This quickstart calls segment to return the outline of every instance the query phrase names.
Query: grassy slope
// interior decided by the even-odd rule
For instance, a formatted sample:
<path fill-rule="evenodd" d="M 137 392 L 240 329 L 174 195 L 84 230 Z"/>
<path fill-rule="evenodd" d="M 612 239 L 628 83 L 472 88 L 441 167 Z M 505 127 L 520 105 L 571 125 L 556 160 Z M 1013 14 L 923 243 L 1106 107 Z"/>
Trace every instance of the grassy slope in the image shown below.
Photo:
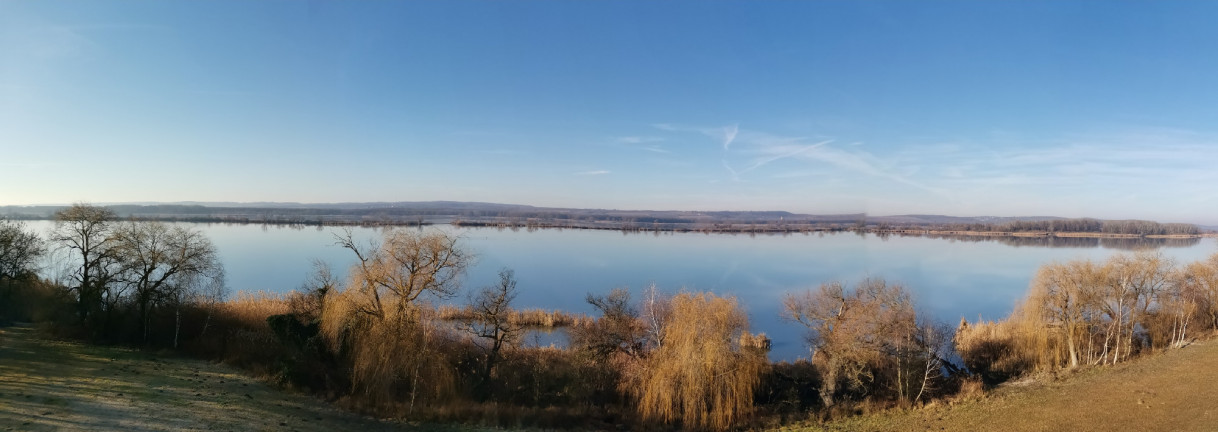
<path fill-rule="evenodd" d="M 107 431 L 196 430 L 328 431 L 333 430 L 374 431 L 412 429 L 410 425 L 381 422 L 342 412 L 309 397 L 286 394 L 227 367 L 203 361 L 152 356 L 133 350 L 45 340 L 34 336 L 29 327 L 0 328 L 0 431 L 77 429 Z M 1011 431 L 1218 430 L 1218 339 L 1109 368 L 1091 369 L 1063 380 L 1002 388 L 985 398 L 953 405 L 867 415 L 821 426 L 786 428 L 807 431 L 886 430 Z"/>
<path fill-rule="evenodd" d="M 1022 385 L 1008 385 L 979 400 L 915 410 L 895 411 L 863 416 L 821 426 L 815 426 L 796 430 L 939 431 L 1125 431 L 1211 431 L 1218 430 L 1218 340 L 1211 340 L 1180 349 L 1140 359 L 1110 368 L 1091 369 L 1060 380 Z"/>
<path fill-rule="evenodd" d="M 30 327 L 0 328 L 0 431 L 25 430 L 157 431 L 162 430 L 313 431 L 353 430 L 368 431 L 413 429 L 410 425 L 382 422 L 340 411 L 310 397 L 284 393 L 226 366 L 197 360 L 155 356 L 128 349 L 52 341 L 37 337 Z"/>

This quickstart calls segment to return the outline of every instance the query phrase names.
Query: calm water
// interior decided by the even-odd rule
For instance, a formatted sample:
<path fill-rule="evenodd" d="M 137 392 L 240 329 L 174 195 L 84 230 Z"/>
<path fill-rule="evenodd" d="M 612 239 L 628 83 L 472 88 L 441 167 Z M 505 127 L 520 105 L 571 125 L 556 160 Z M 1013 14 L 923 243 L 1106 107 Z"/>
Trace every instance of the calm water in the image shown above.
<path fill-rule="evenodd" d="M 801 327 L 778 318 L 782 294 L 837 280 L 851 283 L 868 276 L 903 282 L 911 288 L 920 311 L 953 325 L 962 317 L 992 319 L 1004 318 L 1025 293 L 1036 268 L 1047 262 L 1077 258 L 1101 259 L 1139 245 L 1128 241 L 1089 239 L 1057 239 L 1051 244 L 1033 238 L 980 241 L 845 234 L 766 236 L 682 233 L 626 234 L 617 231 L 457 229 L 446 227 L 427 227 L 461 234 L 465 246 L 477 254 L 477 262 L 464 279 L 467 290 L 495 283 L 497 270 L 505 266 L 514 269 L 519 282 L 516 306 L 594 312 L 583 300 L 588 293 L 606 293 L 614 287 L 628 287 L 636 294 L 653 282 L 663 291 L 696 290 L 735 295 L 749 312 L 754 333 L 762 330 L 774 340 L 773 359 L 791 359 L 807 355 Z M 284 228 L 255 225 L 194 224 L 211 238 L 221 254 L 231 291 L 287 291 L 297 289 L 308 274 L 313 259 L 325 260 L 340 276 L 353 261 L 351 253 L 334 245 L 333 228 Z M 1181 261 L 1193 261 L 1218 252 L 1215 238 L 1159 244 L 1164 253 Z M 379 238 L 379 228 L 356 228 L 357 238 Z M 30 227 L 45 233 L 51 222 L 29 222 Z"/>

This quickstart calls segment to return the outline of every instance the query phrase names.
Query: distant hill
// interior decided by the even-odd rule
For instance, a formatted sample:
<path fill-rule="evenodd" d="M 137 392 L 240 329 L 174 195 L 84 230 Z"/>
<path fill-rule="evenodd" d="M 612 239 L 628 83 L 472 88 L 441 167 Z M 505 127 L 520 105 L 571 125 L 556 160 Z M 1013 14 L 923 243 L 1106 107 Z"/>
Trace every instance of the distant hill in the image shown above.
<path fill-rule="evenodd" d="M 147 202 L 103 204 L 115 211 L 119 216 L 180 221 L 256 223 L 374 223 L 397 224 L 432 223 L 462 223 L 475 225 L 552 226 L 583 228 L 625 228 L 702 229 L 706 227 L 739 224 L 778 226 L 803 225 L 834 228 L 857 227 L 860 221 L 873 226 L 912 227 L 995 226 L 1017 222 L 1037 222 L 1067 220 L 1061 217 L 1045 216 L 1000 217 L 996 216 L 956 216 L 919 214 L 880 216 L 861 214 L 802 214 L 783 211 L 704 211 L 585 209 L 542 207 L 515 204 L 445 201 L 424 201 L 420 202 L 302 203 L 266 202 L 184 202 L 162 203 Z M 18 219 L 46 219 L 65 206 L 45 205 L 41 206 L 0 206 L 0 216 Z"/>

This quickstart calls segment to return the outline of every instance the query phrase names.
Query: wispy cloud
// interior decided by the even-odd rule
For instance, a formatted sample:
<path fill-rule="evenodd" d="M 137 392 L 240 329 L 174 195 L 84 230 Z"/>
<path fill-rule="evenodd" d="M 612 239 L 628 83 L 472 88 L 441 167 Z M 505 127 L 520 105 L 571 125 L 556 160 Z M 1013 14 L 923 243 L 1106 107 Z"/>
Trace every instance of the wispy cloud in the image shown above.
<path fill-rule="evenodd" d="M 826 145 L 832 142 L 832 140 L 827 140 L 821 142 L 809 145 L 800 145 L 778 146 L 764 150 L 772 154 L 757 159 L 749 166 L 741 172 L 743 173 L 757 169 L 775 161 L 800 155 L 804 153 Z"/>
<path fill-rule="evenodd" d="M 665 124 L 653 126 L 662 131 L 700 135 L 719 146 L 713 151 L 690 152 L 688 160 L 715 168 L 719 183 L 780 182 L 791 186 L 763 185 L 775 194 L 789 194 L 794 189 L 857 199 L 872 212 L 935 212 L 952 214 L 1005 215 L 1049 214 L 1070 216 L 1210 219 L 1218 210 L 1212 185 L 1218 183 L 1218 171 L 1210 166 L 1218 157 L 1218 135 L 1159 128 L 1143 128 L 1032 139 L 1009 135 L 919 143 L 922 138 L 859 141 L 850 137 L 792 136 L 730 126 L 685 126 Z"/>
<path fill-rule="evenodd" d="M 730 165 L 726 160 L 722 160 L 722 164 L 724 168 L 728 171 L 731 177 L 734 182 L 740 182 L 739 173 L 734 169 Z"/>
<path fill-rule="evenodd" d="M 612 172 L 608 170 L 591 170 L 587 171 L 578 172 L 574 173 L 575 175 L 586 176 L 593 176 L 606 175 Z"/>
<path fill-rule="evenodd" d="M 682 126 L 665 123 L 658 123 L 651 125 L 656 129 L 669 132 L 695 132 L 717 140 L 724 150 L 729 150 L 732 145 L 736 140 L 740 131 L 738 123 L 719 127 L 704 127 Z"/>
<path fill-rule="evenodd" d="M 724 150 L 728 150 L 733 142 L 736 138 L 739 132 L 739 124 L 734 124 L 729 126 L 724 127 L 722 131 L 722 141 Z"/>
<path fill-rule="evenodd" d="M 657 153 L 668 154 L 673 153 L 670 151 L 657 146 L 649 146 L 647 147 L 643 147 L 640 149 L 645 150 L 651 152 Z"/>

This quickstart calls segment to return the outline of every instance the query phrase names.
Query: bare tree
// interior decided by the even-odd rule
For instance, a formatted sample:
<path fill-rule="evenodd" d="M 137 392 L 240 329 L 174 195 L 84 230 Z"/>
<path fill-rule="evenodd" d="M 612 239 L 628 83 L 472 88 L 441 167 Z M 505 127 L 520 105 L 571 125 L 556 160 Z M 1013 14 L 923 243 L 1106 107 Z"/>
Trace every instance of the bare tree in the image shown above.
<path fill-rule="evenodd" d="M 941 323 L 925 321 L 918 324 L 914 341 L 916 349 L 913 358 L 918 361 L 913 364 L 920 367 L 918 371 L 921 375 L 913 383 L 917 385 L 918 390 L 911 400 L 918 403 L 927 393 L 938 389 L 937 384 L 943 377 L 943 369 L 953 370 L 954 366 L 946 360 L 952 353 L 952 330 Z"/>
<path fill-rule="evenodd" d="M 820 364 L 823 371 L 823 383 L 819 393 L 824 404 L 829 407 L 836 403 L 838 394 L 850 390 L 866 393 L 877 379 L 876 374 L 885 363 L 896 363 L 896 390 L 901 398 L 906 398 L 908 377 L 903 375 L 908 368 L 903 364 L 916 331 L 916 317 L 910 297 L 903 286 L 869 278 L 858 283 L 853 290 L 847 291 L 841 283 L 822 284 L 818 289 L 787 295 L 784 299 L 784 317 L 802 324 L 808 328 L 808 339 L 812 352 L 813 362 Z"/>
<path fill-rule="evenodd" d="M 0 320 L 10 314 L 14 314 L 19 307 L 14 306 L 14 290 L 18 289 L 20 284 L 35 278 L 39 259 L 45 254 L 45 246 L 41 238 L 35 233 L 26 231 L 23 223 L 10 221 L 0 218 Z"/>
<path fill-rule="evenodd" d="M 571 332 L 572 345 L 591 352 L 598 357 L 603 359 L 618 353 L 637 358 L 643 355 L 646 345 L 646 330 L 637 310 L 631 303 L 629 290 L 625 288 L 615 288 L 608 294 L 602 296 L 587 294 L 586 301 L 600 311 L 602 316 L 591 323 L 573 328 Z"/>
<path fill-rule="evenodd" d="M 352 251 L 359 261 L 354 270 L 357 289 L 365 293 L 367 303 L 361 306 L 361 310 L 382 320 L 388 316 L 403 318 L 409 316 L 415 302 L 422 294 L 430 294 L 440 298 L 446 298 L 455 295 L 459 285 L 459 278 L 472 261 L 474 256 L 457 245 L 459 237 L 439 231 L 419 232 L 396 229 L 385 233 L 381 244 L 365 247 L 356 242 L 350 229 L 337 237 L 339 245 Z"/>
<path fill-rule="evenodd" d="M 1207 260 L 1193 263 L 1189 265 L 1184 269 L 1181 283 L 1187 285 L 1187 289 L 1198 304 L 1199 312 L 1204 313 L 1211 328 L 1218 329 L 1218 254 L 1210 256 Z"/>
<path fill-rule="evenodd" d="M 518 337 L 518 329 L 510 321 L 511 303 L 516 296 L 516 281 L 513 270 L 504 267 L 499 273 L 499 283 L 493 286 L 485 287 L 470 299 L 470 309 L 474 315 L 472 321 L 466 326 L 466 330 L 476 337 L 485 340 L 486 345 L 481 347 L 487 352 L 483 373 L 483 383 L 489 383 L 495 366 L 501 357 L 501 352 L 504 347 L 513 343 Z"/>
<path fill-rule="evenodd" d="M 358 260 L 351 270 L 350 281 L 343 290 L 327 297 L 322 313 L 321 330 L 328 343 L 346 355 L 351 364 L 352 384 L 374 399 L 392 400 L 408 389 L 411 411 L 420 392 L 429 391 L 435 396 L 452 387 L 450 370 L 442 357 L 431 347 L 436 331 L 418 303 L 424 295 L 439 298 L 450 298 L 459 288 L 460 277 L 475 258 L 458 244 L 459 237 L 440 231 L 386 230 L 380 243 L 360 244 L 350 230 L 336 236 L 337 244 L 352 251 Z"/>
<path fill-rule="evenodd" d="M 139 311 L 143 339 L 147 343 L 152 309 L 157 304 L 181 304 L 183 294 L 198 284 L 199 277 L 211 275 L 220 265 L 215 248 L 211 242 L 202 232 L 178 225 L 171 226 L 160 222 L 143 222 L 129 221 L 120 224 L 113 230 L 112 251 L 121 263 L 122 273 L 122 282 L 129 286 Z"/>
<path fill-rule="evenodd" d="M 1094 306 L 1096 299 L 1095 284 L 1101 276 L 1098 269 L 1089 261 L 1080 260 L 1066 263 L 1052 263 L 1041 267 L 1032 283 L 1032 293 L 1029 303 L 1040 310 L 1042 317 L 1050 327 L 1057 329 L 1065 341 L 1070 368 L 1077 367 L 1080 362 L 1080 341 L 1085 337 L 1090 340 L 1090 321 L 1094 314 Z"/>
<path fill-rule="evenodd" d="M 660 348 L 663 344 L 663 334 L 662 330 L 666 324 L 671 314 L 671 297 L 660 293 L 655 283 L 652 283 L 644 292 L 641 304 L 642 314 L 642 318 L 646 327 L 646 336 L 651 345 L 647 348 L 653 349 Z"/>
<path fill-rule="evenodd" d="M 307 322 L 317 319 L 322 315 L 327 296 L 336 292 L 342 284 L 333 274 L 328 264 L 316 258 L 312 263 L 312 270 L 300 287 L 299 292 L 289 297 L 290 309 L 300 319 Z"/>
<path fill-rule="evenodd" d="M 49 240 L 73 252 L 78 260 L 72 277 L 78 300 L 78 312 L 82 321 L 87 321 L 98 311 L 104 308 L 104 297 L 109 294 L 109 284 L 114 276 L 116 260 L 112 250 L 113 241 L 110 236 L 115 215 L 110 209 L 82 203 L 78 203 L 55 214 L 55 227 Z M 116 299 L 118 295 L 109 295 Z"/>
<path fill-rule="evenodd" d="M 225 283 L 225 273 L 223 267 L 217 263 L 217 265 L 207 267 L 199 271 L 179 272 L 170 277 L 169 282 L 161 288 L 159 302 L 174 309 L 175 321 L 172 347 L 178 348 L 181 325 L 181 316 L 182 306 L 191 302 L 200 303 L 206 305 L 213 305 L 222 299 L 226 290 Z M 211 318 L 211 307 L 209 307 L 202 332 L 205 332 Z"/>
<path fill-rule="evenodd" d="M 12 221 L 0 218 L 0 283 L 29 278 L 36 272 L 38 260 L 45 254 L 45 247 L 40 237 L 36 234 L 25 229 L 24 223 Z"/>
<path fill-rule="evenodd" d="M 1108 260 L 1103 269 L 1102 285 L 1104 289 L 1099 304 L 1111 319 L 1112 333 L 1116 336 L 1112 341 L 1114 347 L 1110 362 L 1115 363 L 1132 354 L 1134 337 L 1142 318 L 1150 307 L 1152 299 L 1165 287 L 1174 266 L 1172 261 L 1158 253 L 1141 252 L 1133 255 L 1116 255 Z M 1106 338 L 1105 345 L 1109 344 Z"/>

